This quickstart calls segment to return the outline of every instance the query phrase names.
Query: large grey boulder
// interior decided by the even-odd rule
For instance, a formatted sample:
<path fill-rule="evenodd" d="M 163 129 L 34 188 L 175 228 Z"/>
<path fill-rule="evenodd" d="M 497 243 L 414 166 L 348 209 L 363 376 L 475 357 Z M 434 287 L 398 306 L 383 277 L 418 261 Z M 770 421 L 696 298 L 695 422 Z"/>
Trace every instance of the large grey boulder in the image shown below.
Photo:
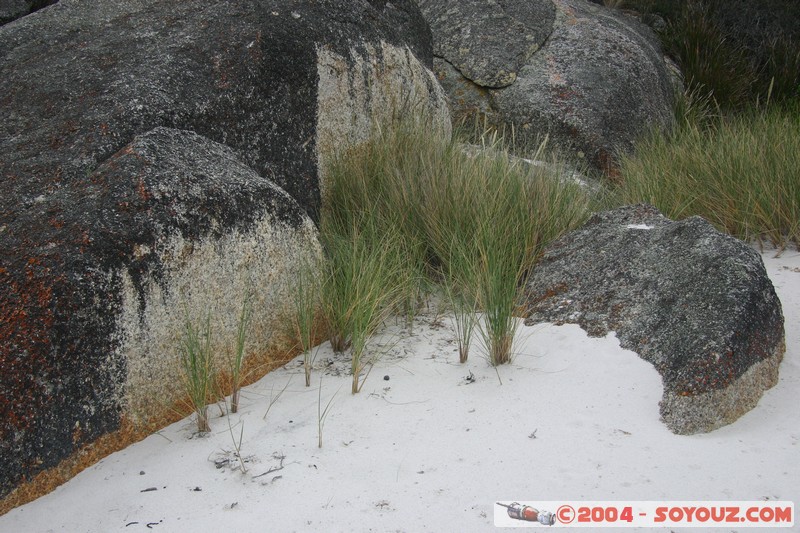
<path fill-rule="evenodd" d="M 634 141 L 650 128 L 665 128 L 673 121 L 674 88 L 658 40 L 649 28 L 622 13 L 580 0 L 417 0 L 431 27 L 434 41 L 435 71 L 450 98 L 455 120 L 476 113 L 484 114 L 496 126 L 513 126 L 517 139 L 536 138 L 548 134 L 550 139 L 577 159 L 583 159 L 596 168 L 614 172 L 618 153 L 632 150 Z"/>
<path fill-rule="evenodd" d="M 593 337 L 615 331 L 622 347 L 635 351 L 661 374 L 664 387 L 660 408 L 662 420 L 674 433 L 687 434 L 710 431 L 732 422 L 755 406 L 764 391 L 777 383 L 779 366 L 785 347 L 782 309 L 759 254 L 742 242 L 719 232 L 699 216 L 674 223 L 649 205 L 636 205 L 594 215 L 583 227 L 550 244 L 534 271 L 527 290 L 528 316 L 526 324 L 548 321 L 558 323 L 577 323 Z"/>
<path fill-rule="evenodd" d="M 66 0 L 3 27 L 0 36 L 1 151 L 15 187 L 12 198 L 24 198 L 52 178 L 65 182 L 113 154 L 136 134 L 161 126 L 192 130 L 235 149 L 257 172 L 271 177 L 315 217 L 319 207 L 319 162 L 334 148 L 369 138 L 372 125 L 399 112 L 401 106 L 433 114 L 440 120 L 447 118 L 443 93 L 428 69 L 432 64 L 430 32 L 416 7 L 408 0 L 389 3 L 376 1 L 217 2 L 150 0 L 110 0 L 99 5 L 85 0 Z"/>
<path fill-rule="evenodd" d="M 19 210 L 0 235 L 3 244 L 2 305 L 0 400 L 0 452 L 7 461 L 0 478 L 2 494 L 41 469 L 55 465 L 75 449 L 118 427 L 121 418 L 136 423 L 158 417 L 182 395 L 178 357 L 179 339 L 187 318 L 199 326 L 207 313 L 212 313 L 214 352 L 221 359 L 235 343 L 238 315 L 249 292 L 256 311 L 249 338 L 251 352 L 267 348 L 299 266 L 319 250 L 315 226 L 300 206 L 283 190 L 251 169 L 232 149 L 189 131 L 158 127 L 135 138 L 84 176 L 75 176 L 69 185 L 41 193 L 31 208 Z"/>
<path fill-rule="evenodd" d="M 282 1 L 64 0 L 0 28 L 0 287 L 0 455 L 5 459 L 0 479 L 0 495 L 127 420 L 147 418 L 166 408 L 177 391 L 176 347 L 186 311 L 199 320 L 210 306 L 220 354 L 235 328 L 246 290 L 253 289 L 256 321 L 250 336 L 255 349 L 263 350 L 272 337 L 298 264 L 318 249 L 313 221 L 319 211 L 325 163 L 338 150 L 369 138 L 374 127 L 411 108 L 449 126 L 445 96 L 428 68 L 432 62 L 430 32 L 418 9 L 408 1 Z"/>

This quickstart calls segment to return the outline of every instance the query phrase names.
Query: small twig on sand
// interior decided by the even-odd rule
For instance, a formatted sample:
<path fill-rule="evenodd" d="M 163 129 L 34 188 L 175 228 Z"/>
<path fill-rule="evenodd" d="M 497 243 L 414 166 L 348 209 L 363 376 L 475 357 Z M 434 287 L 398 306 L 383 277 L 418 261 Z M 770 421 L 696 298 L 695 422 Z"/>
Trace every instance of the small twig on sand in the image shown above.
<path fill-rule="evenodd" d="M 253 479 L 261 477 L 275 472 L 283 469 L 284 467 L 284 463 L 285 457 L 286 456 L 282 455 L 277 457 L 280 461 L 279 466 L 277 467 L 271 468 L 267 471 L 261 474 L 254 476 L 253 475 Z"/>

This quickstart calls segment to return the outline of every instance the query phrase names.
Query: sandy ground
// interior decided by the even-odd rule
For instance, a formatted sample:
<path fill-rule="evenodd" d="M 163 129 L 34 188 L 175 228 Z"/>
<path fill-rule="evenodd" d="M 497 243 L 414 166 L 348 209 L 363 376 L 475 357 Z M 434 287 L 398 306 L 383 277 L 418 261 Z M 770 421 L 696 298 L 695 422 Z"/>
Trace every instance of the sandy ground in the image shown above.
<path fill-rule="evenodd" d="M 671 500 L 776 500 L 800 502 L 800 327 L 800 252 L 787 251 L 778 259 L 770 251 L 762 256 L 784 307 L 787 348 L 778 385 L 766 393 L 756 408 L 731 425 L 704 435 L 675 436 L 659 420 L 660 378 L 650 364 L 618 346 L 615 335 L 593 340 L 575 325 L 519 327 L 512 364 L 493 369 L 485 359 L 477 335 L 468 364 L 459 364 L 450 316 L 427 310 L 409 330 L 392 323 L 371 348 L 381 356 L 358 395 L 351 395 L 347 361 L 324 345 L 318 348 L 311 388 L 305 388 L 299 360 L 270 374 L 243 392 L 240 413 L 224 417 L 214 406 L 211 435 L 198 436 L 190 417 L 96 464 L 50 494 L 0 517 L 0 532 L 242 532 L 493 531 L 495 510 L 500 509 L 499 524 L 525 525 L 508 518 L 494 502 Z M 323 448 L 318 447 L 319 409 L 331 403 L 322 430 Z"/>

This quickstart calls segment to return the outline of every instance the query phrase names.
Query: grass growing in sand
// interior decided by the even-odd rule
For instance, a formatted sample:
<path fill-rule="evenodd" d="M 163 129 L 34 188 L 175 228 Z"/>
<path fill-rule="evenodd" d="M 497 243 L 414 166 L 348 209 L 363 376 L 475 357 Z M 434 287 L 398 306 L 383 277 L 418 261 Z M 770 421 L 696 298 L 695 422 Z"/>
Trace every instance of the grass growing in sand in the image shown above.
<path fill-rule="evenodd" d="M 469 307 L 472 301 L 487 317 L 482 335 L 491 364 L 501 364 L 510 361 L 515 314 L 520 292 L 532 265 L 545 244 L 581 223 L 589 212 L 591 199 L 579 185 L 563 180 L 555 169 L 531 165 L 505 153 L 498 138 L 489 138 L 482 147 L 468 148 L 431 129 L 403 123 L 382 131 L 373 140 L 345 153 L 330 167 L 321 229 L 332 268 L 349 272 L 344 278 L 372 269 L 380 269 L 368 291 L 352 291 L 347 299 L 337 290 L 325 292 L 334 344 L 342 347 L 343 332 L 350 332 L 350 342 L 357 342 L 345 323 L 352 324 L 354 307 L 364 304 L 352 298 L 371 300 L 369 316 L 382 318 L 377 308 L 389 309 L 398 301 L 411 302 L 419 292 L 419 279 L 442 284 Z M 365 250 L 342 252 L 343 244 L 334 244 L 341 236 L 354 248 L 357 244 Z M 360 368 L 359 355 L 354 355 L 354 371 Z M 369 320 L 372 331 L 378 322 Z M 374 250 L 378 257 L 364 251 Z"/>
<path fill-rule="evenodd" d="M 352 394 L 359 392 L 371 366 L 366 351 L 369 340 L 389 315 L 394 312 L 406 293 L 408 277 L 405 273 L 407 260 L 400 233 L 389 226 L 379 226 L 375 219 L 365 216 L 363 218 L 337 222 L 330 219 L 323 224 L 322 237 L 328 261 L 323 283 L 324 305 L 331 329 L 338 343 L 345 339 L 351 350 Z"/>

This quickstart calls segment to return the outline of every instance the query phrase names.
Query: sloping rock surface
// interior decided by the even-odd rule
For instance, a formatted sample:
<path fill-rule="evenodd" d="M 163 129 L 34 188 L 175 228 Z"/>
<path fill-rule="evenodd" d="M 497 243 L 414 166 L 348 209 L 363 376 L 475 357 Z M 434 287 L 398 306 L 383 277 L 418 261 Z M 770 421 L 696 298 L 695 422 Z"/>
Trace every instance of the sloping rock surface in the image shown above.
<path fill-rule="evenodd" d="M 405 0 L 268 1 L 65 0 L 0 28 L 0 287 L 0 437 L 0 456 L 4 457 L 0 494 L 118 425 L 121 417 L 149 416 L 176 392 L 174 348 L 183 323 L 183 310 L 202 320 L 204 308 L 212 307 L 223 338 L 234 329 L 246 291 L 253 289 L 263 319 L 253 341 L 267 341 L 299 261 L 317 246 L 313 223 L 320 206 L 320 167 L 328 152 L 368 137 L 374 122 L 401 110 L 401 105 L 420 106 L 449 121 L 442 92 L 426 65 L 431 66 L 431 35 L 417 7 Z"/>
<path fill-rule="evenodd" d="M 660 408 L 662 419 L 673 432 L 681 434 L 707 432 L 732 422 L 755 406 L 764 391 L 777 383 L 779 365 L 784 351 L 784 325 L 781 306 L 758 253 L 743 243 L 719 232 L 699 216 L 676 222 L 666 219 L 652 206 L 636 205 L 594 215 L 583 227 L 563 237 L 548 247 L 540 264 L 535 269 L 527 290 L 528 312 L 527 324 L 548 321 L 558 323 L 577 323 L 594 337 L 615 331 L 622 347 L 632 350 L 651 363 L 662 376 L 664 390 Z"/>

